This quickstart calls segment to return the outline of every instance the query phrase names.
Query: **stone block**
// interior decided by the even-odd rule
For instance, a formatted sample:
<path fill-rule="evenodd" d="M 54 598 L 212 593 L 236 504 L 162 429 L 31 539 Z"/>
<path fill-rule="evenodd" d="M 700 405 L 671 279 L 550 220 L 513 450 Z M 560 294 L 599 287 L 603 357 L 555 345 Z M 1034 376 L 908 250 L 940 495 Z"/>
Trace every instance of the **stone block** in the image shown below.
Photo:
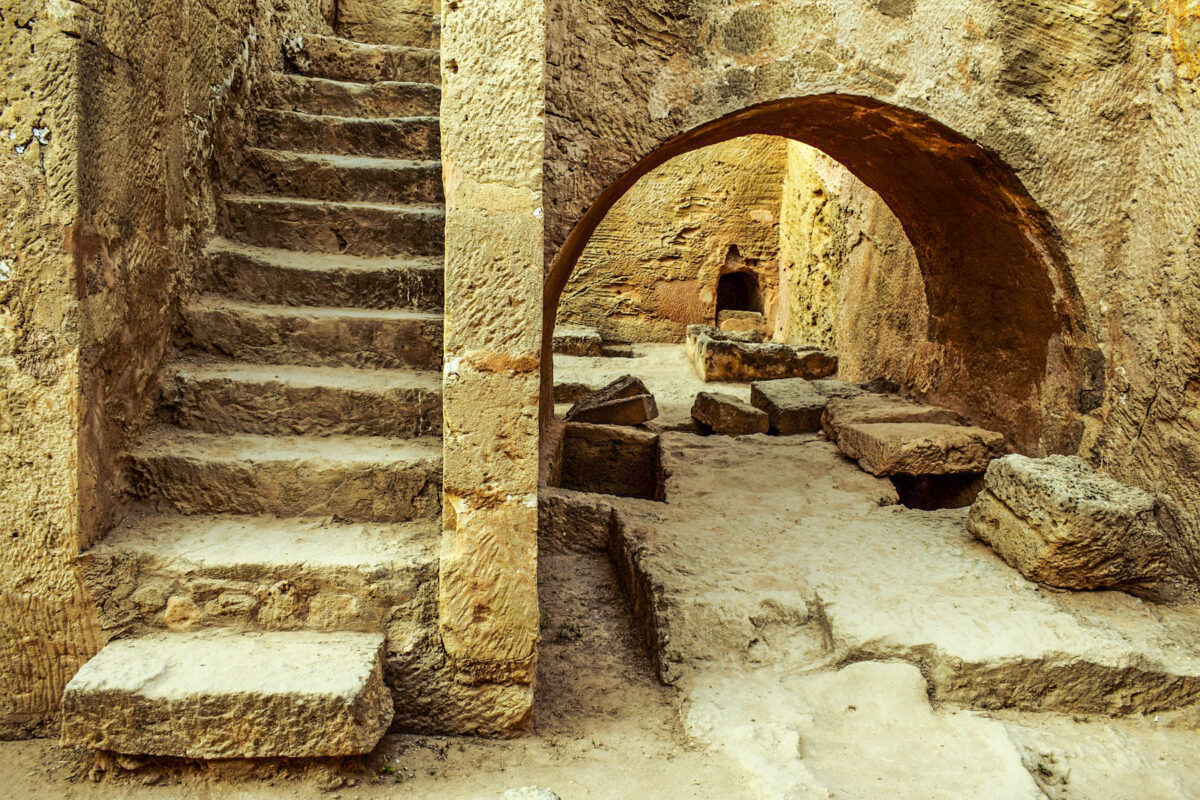
<path fill-rule="evenodd" d="M 739 436 L 768 432 L 769 422 L 767 414 L 755 407 L 731 395 L 711 392 L 701 392 L 697 396 L 691 411 L 691 417 L 707 432 L 731 436 Z"/>
<path fill-rule="evenodd" d="M 569 325 L 559 325 L 554 329 L 553 340 L 553 351 L 560 354 L 585 357 L 604 356 L 604 345 L 599 331 L 592 327 Z"/>
<path fill-rule="evenodd" d="M 983 472 L 991 461 L 1004 454 L 1005 442 L 1002 434 L 975 427 L 917 422 L 901 423 L 857 423 L 841 427 L 838 445 L 843 454 L 858 461 L 863 470 L 878 476 L 903 475 L 939 475 Z"/>
<path fill-rule="evenodd" d="M 568 423 L 564 432 L 560 486 L 577 491 L 660 500 L 662 481 L 658 434 L 623 426 Z"/>
<path fill-rule="evenodd" d="M 62 701 L 64 743 L 120 753 L 207 759 L 234 758 L 344 756 L 371 752 L 393 717 L 393 701 L 383 681 L 383 636 L 369 633 L 260 632 L 244 633 L 215 631 L 199 633 L 165 633 L 112 641 L 74 676 L 67 686 Z"/>
<path fill-rule="evenodd" d="M 1039 459 L 1010 455 L 992 462 L 985 475 L 985 488 L 971 508 L 967 522 L 970 532 L 995 550 L 1008 563 L 1032 581 L 1062 588 L 1077 589 L 1122 588 L 1136 593 L 1168 576 L 1167 540 L 1157 520 L 1157 500 L 1146 492 L 1123 484 L 1099 472 L 1078 457 L 1057 455 Z"/>
<path fill-rule="evenodd" d="M 771 433 L 778 435 L 792 435 L 820 431 L 822 415 L 829 399 L 815 388 L 815 382 L 801 378 L 777 379 L 751 383 L 751 404 L 766 413 L 769 419 Z"/>
<path fill-rule="evenodd" d="M 837 356 L 824 350 L 800 348 L 781 343 L 752 341 L 759 337 L 755 331 L 741 334 L 723 332 L 709 326 L 688 326 L 687 349 L 688 357 L 699 377 L 706 382 L 717 381 L 742 382 L 794 377 L 815 379 L 828 377 L 837 371 Z"/>
<path fill-rule="evenodd" d="M 837 442 L 841 430 L 845 425 L 875 423 L 932 423 L 948 425 L 963 424 L 963 418 L 955 412 L 936 406 L 923 405 L 894 395 L 865 394 L 857 397 L 830 397 L 821 420 L 821 427 L 830 441 Z"/>
<path fill-rule="evenodd" d="M 753 331 L 764 337 L 768 334 L 768 319 L 760 312 L 733 310 L 724 310 L 718 313 L 718 329 L 723 332 L 740 332 Z"/>
<path fill-rule="evenodd" d="M 654 397 L 650 394 L 641 380 L 631 375 L 624 375 L 605 387 L 582 398 L 569 409 L 566 415 L 566 421 L 597 424 L 636 425 L 656 417 L 658 412 Z"/>

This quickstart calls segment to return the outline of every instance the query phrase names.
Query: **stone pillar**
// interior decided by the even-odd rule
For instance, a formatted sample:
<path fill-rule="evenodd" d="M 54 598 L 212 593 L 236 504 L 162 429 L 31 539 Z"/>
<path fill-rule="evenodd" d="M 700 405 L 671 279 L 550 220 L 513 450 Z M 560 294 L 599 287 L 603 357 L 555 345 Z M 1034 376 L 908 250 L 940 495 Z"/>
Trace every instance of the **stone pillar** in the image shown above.
<path fill-rule="evenodd" d="M 488 725 L 497 733 L 521 729 L 530 717 L 538 628 L 536 565 L 539 358 L 542 309 L 543 249 L 542 170 L 544 142 L 544 0 L 444 0 L 442 7 L 442 144 L 446 201 L 444 423 L 444 527 L 439 594 L 439 621 L 444 647 L 458 684 L 475 685 L 486 695 L 506 686 L 503 719 Z"/>

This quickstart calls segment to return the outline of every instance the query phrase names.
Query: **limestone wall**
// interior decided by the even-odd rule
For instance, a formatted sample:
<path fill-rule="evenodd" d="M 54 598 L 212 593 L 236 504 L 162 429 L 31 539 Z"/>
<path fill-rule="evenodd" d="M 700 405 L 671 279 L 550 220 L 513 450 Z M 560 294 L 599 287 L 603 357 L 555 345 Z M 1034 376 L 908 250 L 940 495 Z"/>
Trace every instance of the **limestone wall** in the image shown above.
<path fill-rule="evenodd" d="M 268 4 L 231 0 L 202 4 L 144 0 L 116 3 L 47 4 L 17 1 L 0 34 L 0 64 L 7 96 L 0 114 L 0 187 L 14 224 L 0 230 L 0 368 L 0 477 L 6 487 L 0 517 L 7 545 L 0 554 L 0 731 L 14 736 L 52 727 L 63 684 L 102 642 L 93 609 L 72 568 L 77 552 L 99 537 L 116 512 L 124 454 L 150 412 L 178 298 L 191 289 L 191 271 L 212 216 L 213 154 L 239 138 L 253 81 L 263 63 L 278 58 L 276 46 L 283 31 L 318 28 L 320 4 L 314 0 L 281 0 Z"/>
<path fill-rule="evenodd" d="M 929 315 L 924 283 L 915 253 L 898 219 L 880 198 L 840 164 L 814 148 L 792 141 L 788 150 L 780 226 L 781 295 L 778 337 L 790 343 L 814 342 L 839 352 L 839 373 L 844 379 L 862 381 L 884 376 L 907 386 L 909 365 L 928 339 Z"/>
<path fill-rule="evenodd" d="M 339 34 L 358 41 L 421 47 L 436 46 L 437 34 L 433 20 L 440 12 L 440 2 L 436 0 L 336 0 L 334 4 L 336 17 L 335 28 Z"/>
<path fill-rule="evenodd" d="M 559 322 L 597 327 L 606 340 L 626 342 L 682 342 L 687 324 L 713 324 L 716 316 L 716 287 L 720 275 L 729 271 L 752 271 L 757 277 L 765 311 L 773 318 L 777 304 L 780 195 L 787 142 L 776 137 L 755 136 L 736 139 L 683 154 L 647 174 L 612 208 L 591 238 L 565 290 L 559 309 Z"/>
<path fill-rule="evenodd" d="M 1194 413 L 1200 394 L 1200 147 L 1194 4 L 1000 0 L 894 3 L 679 0 L 553 0 L 549 10 L 546 174 L 550 304 L 597 216 L 642 174 L 673 154 L 744 133 L 792 134 L 844 162 L 885 200 L 903 222 L 921 262 L 930 312 L 929 342 L 918 348 L 908 377 L 918 393 L 1002 430 L 1025 452 L 1078 451 L 1124 480 L 1173 499 L 1179 510 L 1178 555 L 1200 567 L 1200 421 Z"/>

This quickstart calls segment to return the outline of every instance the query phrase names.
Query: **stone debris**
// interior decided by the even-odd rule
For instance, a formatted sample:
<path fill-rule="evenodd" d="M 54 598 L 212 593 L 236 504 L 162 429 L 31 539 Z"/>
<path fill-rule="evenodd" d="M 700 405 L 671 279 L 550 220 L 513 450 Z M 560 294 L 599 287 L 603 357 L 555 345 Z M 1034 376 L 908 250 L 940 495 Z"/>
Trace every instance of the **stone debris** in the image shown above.
<path fill-rule="evenodd" d="M 837 442 L 842 427 L 853 424 L 880 423 L 932 423 L 948 425 L 958 425 L 964 422 L 963 418 L 955 412 L 937 406 L 925 405 L 893 395 L 879 394 L 865 394 L 857 397 L 830 397 L 821 420 L 821 427 L 829 440 Z"/>
<path fill-rule="evenodd" d="M 858 461 L 860 467 L 877 476 L 904 475 L 939 475 L 983 472 L 992 460 L 1004 454 L 1005 442 L 1002 434 L 975 427 L 918 422 L 901 423 L 857 423 L 841 427 L 837 443 L 843 454 Z"/>
<path fill-rule="evenodd" d="M 64 744 L 122 753 L 210 759 L 227 758 L 346 756 L 371 752 L 393 718 L 393 699 L 383 681 L 382 634 L 338 632 L 234 632 L 222 630 L 202 633 L 163 633 L 112 641 L 81 668 L 67 686 L 62 699 Z"/>
<path fill-rule="evenodd" d="M 970 533 L 989 545 L 1008 563 L 1030 580 L 1060 588 L 1079 589 L 1122 588 L 1137 594 L 1169 575 L 1167 541 L 1157 519 L 1158 501 L 1149 494 L 1097 471 L 1079 457 L 1055 455 L 1039 459 L 1010 454 L 989 464 L 984 487 L 966 519 Z"/>
<path fill-rule="evenodd" d="M 570 422 L 619 425 L 636 425 L 654 418 L 659 414 L 654 398 L 641 380 L 631 375 L 624 375 L 603 388 L 585 396 L 575 403 L 568 411 L 565 418 Z"/>
<path fill-rule="evenodd" d="M 690 415 L 701 427 L 702 431 L 729 436 L 738 436 L 769 432 L 769 424 L 768 415 L 761 410 L 733 396 L 721 393 L 709 392 L 700 392 L 697 396 Z"/>
<path fill-rule="evenodd" d="M 555 329 L 553 335 L 553 352 L 565 355 L 585 357 L 596 357 L 604 355 L 604 344 L 598 330 L 592 327 L 573 325 L 558 325 Z"/>
<path fill-rule="evenodd" d="M 687 354 L 699 377 L 706 382 L 719 381 L 740 382 L 795 377 L 814 379 L 824 378 L 837 372 L 837 355 L 812 347 L 800 347 L 774 342 L 761 342 L 761 336 L 755 331 L 736 333 L 723 332 L 712 326 L 695 325 L 687 327 Z"/>
<path fill-rule="evenodd" d="M 820 431 L 822 416 L 828 402 L 828 397 L 817 390 L 815 382 L 800 378 L 783 379 L 751 383 L 751 405 L 765 412 L 769 419 L 770 432 L 777 435 L 793 435 Z"/>

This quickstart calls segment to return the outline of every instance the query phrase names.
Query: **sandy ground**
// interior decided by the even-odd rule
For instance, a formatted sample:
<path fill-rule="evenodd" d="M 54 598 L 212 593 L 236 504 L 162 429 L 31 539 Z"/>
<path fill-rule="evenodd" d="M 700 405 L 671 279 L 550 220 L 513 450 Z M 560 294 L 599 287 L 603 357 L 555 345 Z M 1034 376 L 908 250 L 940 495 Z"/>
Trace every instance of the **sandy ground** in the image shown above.
<path fill-rule="evenodd" d="M 260 766 L 253 776 L 238 773 L 246 767 L 233 765 L 181 768 L 177 764 L 151 763 L 134 772 L 94 770 L 91 757 L 46 740 L 0 743 L 0 797 L 21 800 L 36 798 L 120 798 L 246 800 L 261 798 L 433 798 L 444 800 L 500 799 L 509 791 L 532 785 L 553 791 L 564 800 L 583 798 L 622 800 L 643 796 L 664 800 L 717 797 L 748 800 L 741 771 L 730 761 L 691 745 L 683 734 L 674 693 L 656 680 L 642 644 L 634 638 L 626 604 L 606 558 L 587 555 L 552 555 L 541 559 L 540 587 L 544 616 L 535 728 L 528 737 L 504 742 L 452 737 L 388 736 L 370 757 L 338 764 L 313 765 L 301 772 L 286 767 Z"/>

